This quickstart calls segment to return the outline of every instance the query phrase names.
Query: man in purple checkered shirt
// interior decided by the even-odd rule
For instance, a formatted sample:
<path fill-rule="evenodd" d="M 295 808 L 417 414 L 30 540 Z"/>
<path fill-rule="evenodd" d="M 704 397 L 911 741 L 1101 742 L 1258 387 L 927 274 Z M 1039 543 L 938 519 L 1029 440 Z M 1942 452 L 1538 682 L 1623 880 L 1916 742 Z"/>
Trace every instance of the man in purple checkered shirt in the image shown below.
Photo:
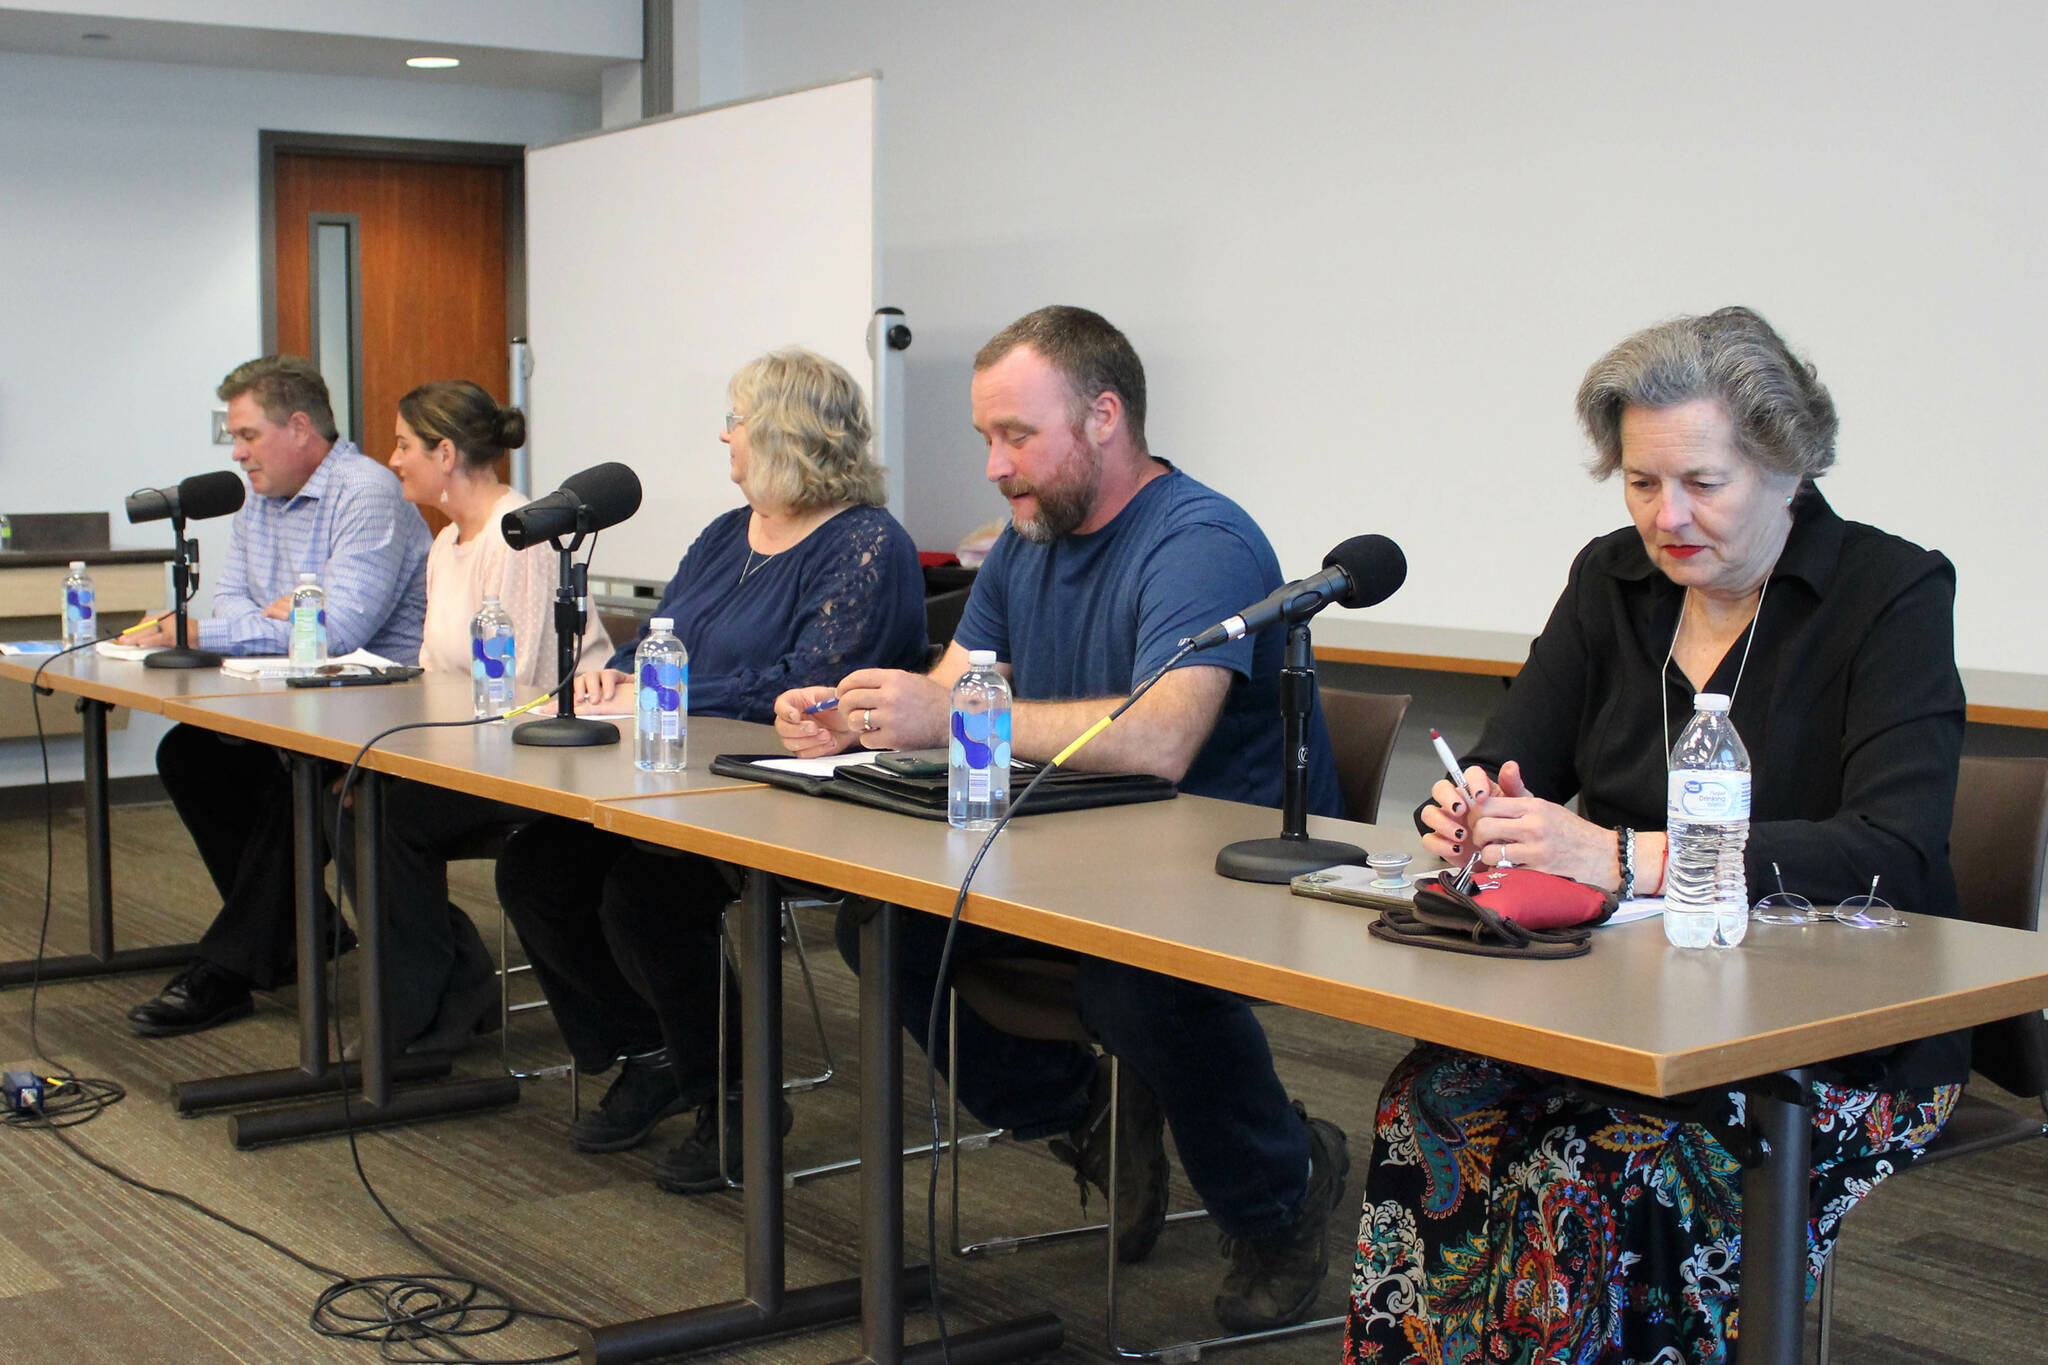
<path fill-rule="evenodd" d="M 247 362 L 220 384 L 237 461 L 255 494 L 235 517 L 224 562 L 217 570 L 211 617 L 195 622 L 196 646 L 232 655 L 282 655 L 287 648 L 290 595 L 301 573 L 316 573 L 325 592 L 328 645 L 337 656 L 363 648 L 402 664 L 416 662 L 425 618 L 425 561 L 432 537 L 390 470 L 338 438 L 325 381 L 308 362 L 275 355 Z M 290 781 L 279 752 L 179 724 L 158 745 L 158 771 L 224 901 L 190 965 L 127 1017 L 138 1034 L 161 1037 L 193 1032 L 253 1013 L 252 989 L 281 985 L 295 974 Z M 128 638 L 144 646 L 175 643 L 161 622 Z"/>

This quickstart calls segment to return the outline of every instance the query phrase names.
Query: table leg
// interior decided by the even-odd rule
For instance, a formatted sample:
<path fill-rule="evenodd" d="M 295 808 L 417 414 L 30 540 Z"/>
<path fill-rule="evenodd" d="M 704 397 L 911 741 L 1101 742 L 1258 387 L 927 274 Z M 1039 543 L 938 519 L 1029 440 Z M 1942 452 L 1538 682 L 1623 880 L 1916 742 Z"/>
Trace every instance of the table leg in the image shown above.
<path fill-rule="evenodd" d="M 239 1148 L 458 1115 L 515 1103 L 520 1095 L 518 1079 L 506 1075 L 442 1083 L 394 1093 L 392 1086 L 400 1068 L 388 1057 L 388 1010 L 379 866 L 382 831 L 381 774 L 361 769 L 354 792 L 357 851 L 355 902 L 362 957 L 360 968 L 361 1097 L 237 1116 L 232 1120 L 233 1141 Z M 316 812 L 312 832 L 317 838 L 318 771 L 302 790 L 295 775 L 295 802 L 303 792 Z M 303 936 L 299 946 L 302 965 L 307 955 Z M 300 866 L 300 890 L 305 890 L 304 867 Z M 303 815 L 298 823 L 301 834 L 308 830 Z"/>
<path fill-rule="evenodd" d="M 794 1290 L 785 1288 L 785 1225 L 781 1124 L 781 1021 L 780 892 L 774 876 L 750 870 L 743 895 L 739 938 L 742 1027 L 743 1185 L 746 1281 L 744 1298 L 597 1328 L 581 1351 L 585 1365 L 619 1365 L 827 1325 L 853 1318 L 861 1310 L 861 1280 L 846 1279 Z"/>
<path fill-rule="evenodd" d="M 323 874 L 324 835 L 321 826 L 320 761 L 304 755 L 288 754 L 293 802 L 295 923 L 300 1034 L 300 1066 L 175 1082 L 171 1090 L 175 1110 L 185 1116 L 207 1110 L 319 1096 L 360 1082 L 360 1068 L 354 1063 L 342 1064 L 343 1076 L 337 1076 L 329 1054 L 329 999 L 325 941 L 320 921 L 325 892 Z M 441 1054 L 400 1058 L 393 1066 L 398 1079 L 412 1081 L 440 1078 L 450 1073 L 451 1061 Z"/>
<path fill-rule="evenodd" d="M 111 707 L 105 702 L 81 698 L 77 705 L 82 718 L 84 839 L 85 843 L 89 952 L 46 959 L 0 963 L 0 988 L 29 984 L 33 981 L 81 980 L 120 974 L 181 968 L 191 959 L 197 945 L 185 943 L 116 950 L 113 934 L 106 718 Z"/>
<path fill-rule="evenodd" d="M 929 1365 L 943 1357 L 936 1339 L 905 1348 L 903 1337 L 907 1274 L 903 1270 L 902 1090 L 903 1082 L 899 952 L 902 908 L 883 903 L 861 928 L 861 1202 L 863 1226 L 862 1354 L 856 1360 L 871 1365 Z M 949 1335 L 949 1354 L 953 1365 L 986 1365 L 1050 1354 L 1062 1345 L 1065 1331 L 1058 1316 L 1044 1313 Z M 929 1268 L 922 1275 L 929 1291 Z"/>
<path fill-rule="evenodd" d="M 1760 1365 L 1797 1365 L 1801 1358 L 1811 1133 L 1808 1104 L 1810 1071 L 1796 1069 L 1745 1087 L 1749 1133 L 1758 1146 L 1744 1164 L 1742 1192 L 1742 1237 L 1739 1336 L 1742 1359 Z"/>

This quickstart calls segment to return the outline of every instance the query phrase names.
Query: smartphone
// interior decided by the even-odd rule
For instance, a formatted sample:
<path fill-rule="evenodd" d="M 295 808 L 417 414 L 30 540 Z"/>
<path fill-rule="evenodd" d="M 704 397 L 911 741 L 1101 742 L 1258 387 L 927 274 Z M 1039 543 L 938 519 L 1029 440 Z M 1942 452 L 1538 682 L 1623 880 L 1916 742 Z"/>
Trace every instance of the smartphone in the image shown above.
<path fill-rule="evenodd" d="M 949 769 L 944 750 L 884 752 L 874 761 L 883 769 L 903 776 L 923 778 L 945 775 Z"/>

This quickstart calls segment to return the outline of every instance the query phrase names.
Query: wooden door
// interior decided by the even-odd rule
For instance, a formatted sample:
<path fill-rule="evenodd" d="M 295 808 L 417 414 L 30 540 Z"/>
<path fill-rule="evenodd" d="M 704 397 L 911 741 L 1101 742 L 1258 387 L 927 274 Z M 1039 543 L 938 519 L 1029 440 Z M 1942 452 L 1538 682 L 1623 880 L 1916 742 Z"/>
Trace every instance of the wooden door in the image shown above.
<path fill-rule="evenodd" d="M 398 398 L 419 384 L 438 379 L 472 379 L 504 403 L 508 389 L 507 250 L 508 166 L 404 159 L 279 152 L 273 161 L 275 334 L 280 352 L 312 356 L 313 289 L 309 274 L 311 223 L 344 214 L 355 221 L 362 406 L 357 442 L 372 459 L 389 457 Z M 435 508 L 424 508 L 430 527 L 437 530 L 447 520 Z M 338 413 L 350 400 L 340 392 L 332 394 Z"/>

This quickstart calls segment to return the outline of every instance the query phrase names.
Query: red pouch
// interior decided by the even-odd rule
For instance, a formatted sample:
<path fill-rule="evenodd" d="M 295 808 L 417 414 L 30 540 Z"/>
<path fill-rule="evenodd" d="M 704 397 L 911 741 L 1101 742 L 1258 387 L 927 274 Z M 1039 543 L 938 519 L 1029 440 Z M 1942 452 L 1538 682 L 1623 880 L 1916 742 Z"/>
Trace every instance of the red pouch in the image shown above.
<path fill-rule="evenodd" d="M 1563 877 L 1519 867 L 1485 869 L 1475 875 L 1466 893 L 1478 904 L 1526 928 L 1539 931 L 1595 926 L 1606 921 L 1619 906 L 1616 895 Z"/>

